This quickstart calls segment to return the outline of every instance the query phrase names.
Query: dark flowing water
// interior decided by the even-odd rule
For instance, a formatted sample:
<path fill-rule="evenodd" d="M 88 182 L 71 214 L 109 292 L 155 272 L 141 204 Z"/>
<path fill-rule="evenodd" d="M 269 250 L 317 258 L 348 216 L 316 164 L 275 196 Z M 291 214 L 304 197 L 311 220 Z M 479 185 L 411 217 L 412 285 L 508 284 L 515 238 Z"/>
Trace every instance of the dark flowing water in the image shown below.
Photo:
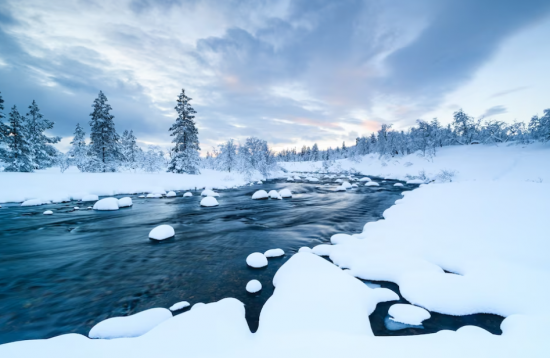
<path fill-rule="evenodd" d="M 133 195 L 134 206 L 111 212 L 101 212 L 89 210 L 73 210 L 74 206 L 87 206 L 76 202 L 35 207 L 22 207 L 17 204 L 4 205 L 0 213 L 0 343 L 29 339 L 46 338 L 72 332 L 87 334 L 94 324 L 109 317 L 127 315 L 155 307 L 168 307 L 179 301 L 185 300 L 191 303 L 216 301 L 226 297 L 234 297 L 245 303 L 248 322 L 252 330 L 256 330 L 261 307 L 273 292 L 272 278 L 279 267 L 301 247 L 326 243 L 334 233 L 359 233 L 366 222 L 380 220 L 384 211 L 400 198 L 402 190 L 411 190 L 417 186 L 393 187 L 394 181 L 389 180 L 378 187 L 365 187 L 362 182 L 358 188 L 342 192 L 331 192 L 320 183 L 287 183 L 280 180 L 273 180 L 261 185 L 220 191 L 219 207 L 205 208 L 199 207 L 200 197 L 183 198 L 181 191 L 176 198 L 146 199 Z M 244 261 L 251 252 L 262 252 L 273 248 L 282 248 L 286 253 L 285 257 L 269 259 L 269 265 L 262 269 L 250 269 Z M 251 195 L 257 190 L 278 190 L 287 187 L 295 194 L 292 199 L 276 200 L 252 200 Z M 148 231 L 160 224 L 173 225 L 177 237 L 160 243 L 148 240 Z M 245 286 L 250 279 L 258 279 L 264 286 L 258 294 L 247 294 Z M 46 210 L 54 210 L 54 216 L 41 215 Z"/>

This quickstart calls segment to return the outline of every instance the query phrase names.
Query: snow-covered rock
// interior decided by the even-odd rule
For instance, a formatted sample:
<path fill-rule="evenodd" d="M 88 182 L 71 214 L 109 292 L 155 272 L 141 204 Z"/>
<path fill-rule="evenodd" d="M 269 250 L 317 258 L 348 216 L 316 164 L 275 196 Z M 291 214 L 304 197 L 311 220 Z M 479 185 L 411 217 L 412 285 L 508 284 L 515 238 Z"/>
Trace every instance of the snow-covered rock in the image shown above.
<path fill-rule="evenodd" d="M 288 189 L 285 188 L 285 189 L 280 190 L 279 193 L 282 198 L 292 198 L 292 192 Z"/>
<path fill-rule="evenodd" d="M 175 197 L 178 195 L 173 191 L 169 191 L 166 195 L 166 197 Z"/>
<path fill-rule="evenodd" d="M 73 207 L 73 210 L 79 210 L 80 208 L 76 206 L 77 207 Z"/>
<path fill-rule="evenodd" d="M 194 195 L 190 192 L 187 192 L 183 194 L 183 197 L 191 197 Z"/>
<path fill-rule="evenodd" d="M 43 215 L 52 215 L 53 213 L 53 211 L 49 210 L 47 210 L 43 212 Z"/>
<path fill-rule="evenodd" d="M 219 205 L 219 204 L 215 197 L 210 196 L 206 196 L 208 197 L 203 198 L 200 203 L 200 206 L 207 207 L 214 207 Z"/>
<path fill-rule="evenodd" d="M 364 181 L 370 181 L 368 182 L 373 181 L 368 177 L 362 177 L 364 178 L 360 178 L 359 181 L 363 182 Z"/>
<path fill-rule="evenodd" d="M 264 267 L 268 265 L 268 261 L 266 257 L 261 253 L 257 252 L 249 255 L 246 259 L 246 263 L 251 267 L 255 268 L 259 268 Z"/>
<path fill-rule="evenodd" d="M 408 304 L 394 304 L 389 309 L 388 313 L 393 321 L 394 321 L 411 325 L 421 325 L 423 321 L 430 318 L 431 316 L 429 312 L 423 308 L 416 306 Z"/>
<path fill-rule="evenodd" d="M 257 181 L 256 184 L 262 184 L 264 183 L 260 180 L 261 181 Z"/>
<path fill-rule="evenodd" d="M 88 335 L 90 338 L 101 339 L 109 339 L 135 337 L 141 336 L 168 319 L 172 318 L 172 314 L 168 309 L 162 308 L 152 308 L 129 316 L 121 317 L 113 317 L 100 322 L 91 329 Z"/>
<path fill-rule="evenodd" d="M 295 175 L 294 178 L 296 180 L 301 180 L 301 177 L 297 175 Z"/>
<path fill-rule="evenodd" d="M 22 203 L 21 206 L 37 206 L 46 204 L 50 204 L 51 202 L 46 200 L 38 199 L 29 199 L 31 200 L 27 200 Z"/>
<path fill-rule="evenodd" d="M 356 188 L 359 186 L 356 184 L 352 184 L 351 186 L 352 188 Z"/>
<path fill-rule="evenodd" d="M 273 249 L 267 250 L 264 254 L 264 255 L 266 258 L 279 257 L 284 255 L 285 254 L 284 250 L 280 249 L 281 248 L 275 248 L 277 249 Z"/>
<path fill-rule="evenodd" d="M 85 202 L 94 201 L 98 201 L 99 199 L 98 195 L 91 194 L 87 194 L 82 197 L 81 201 Z"/>
<path fill-rule="evenodd" d="M 259 292 L 262 288 L 262 287 L 261 283 L 257 280 L 252 280 L 248 282 L 246 286 L 246 290 L 250 293 L 254 293 Z"/>
<path fill-rule="evenodd" d="M 149 238 L 155 240 L 161 241 L 175 236 L 175 232 L 172 226 L 168 225 L 160 225 L 151 230 L 149 234 Z"/>
<path fill-rule="evenodd" d="M 119 208 L 119 202 L 117 198 L 110 197 L 99 200 L 95 203 L 93 207 L 94 210 L 107 211 L 118 210 Z"/>
<path fill-rule="evenodd" d="M 169 308 L 169 310 L 173 312 L 173 311 L 177 311 L 190 306 L 190 303 L 186 301 L 183 301 L 176 303 Z"/>
<path fill-rule="evenodd" d="M 291 177 L 289 177 L 285 180 L 289 181 L 293 181 L 295 180 Z"/>
<path fill-rule="evenodd" d="M 311 253 L 312 251 L 312 249 L 308 247 L 301 247 L 298 251 L 298 253 Z"/>
<path fill-rule="evenodd" d="M 66 203 L 71 201 L 71 197 L 66 195 L 57 195 L 51 198 L 51 203 Z"/>
<path fill-rule="evenodd" d="M 336 178 L 335 183 L 341 183 L 344 181 L 341 179 L 337 179 Z"/>
<path fill-rule="evenodd" d="M 345 187 L 341 185 L 339 186 L 334 190 L 339 191 L 346 191 L 346 187 Z"/>
<path fill-rule="evenodd" d="M 268 194 L 271 199 L 282 199 L 282 196 L 275 190 L 271 190 Z"/>
<path fill-rule="evenodd" d="M 258 190 L 253 194 L 252 199 L 256 200 L 263 199 L 267 199 L 269 197 L 268 193 L 264 190 Z"/>
<path fill-rule="evenodd" d="M 372 181 L 368 182 L 364 185 L 367 186 L 379 186 L 379 183 Z"/>
<path fill-rule="evenodd" d="M 219 193 L 213 192 L 215 191 L 208 189 L 206 189 L 201 192 L 201 196 L 212 197 L 218 197 L 219 195 Z"/>
<path fill-rule="evenodd" d="M 405 186 L 401 183 L 395 183 L 394 186 L 397 187 L 402 187 Z"/>
<path fill-rule="evenodd" d="M 128 207 L 132 206 L 133 204 L 132 199 L 129 197 L 124 197 L 119 199 L 118 198 L 118 202 L 119 208 Z"/>
<path fill-rule="evenodd" d="M 163 196 L 163 194 L 157 193 L 150 193 L 145 197 L 150 198 L 162 198 Z"/>

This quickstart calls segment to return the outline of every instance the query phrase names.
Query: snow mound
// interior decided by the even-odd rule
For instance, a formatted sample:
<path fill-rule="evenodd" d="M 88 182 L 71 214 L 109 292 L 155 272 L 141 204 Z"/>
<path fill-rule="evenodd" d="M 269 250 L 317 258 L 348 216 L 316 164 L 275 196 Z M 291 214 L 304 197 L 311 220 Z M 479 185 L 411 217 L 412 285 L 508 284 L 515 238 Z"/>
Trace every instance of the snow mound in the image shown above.
<path fill-rule="evenodd" d="M 334 190 L 339 191 L 346 191 L 346 188 L 343 186 L 339 186 Z"/>
<path fill-rule="evenodd" d="M 93 327 L 88 334 L 89 338 L 102 339 L 108 339 L 134 337 L 141 336 L 168 319 L 172 318 L 172 314 L 168 309 L 162 308 L 153 308 L 125 317 L 113 317 L 100 322 Z"/>
<path fill-rule="evenodd" d="M 396 183 L 392 186 L 397 187 L 402 187 L 405 186 L 401 183 Z"/>
<path fill-rule="evenodd" d="M 89 195 L 84 195 L 81 200 L 81 201 L 85 202 L 92 201 L 98 201 L 99 199 L 98 195 L 88 194 Z"/>
<path fill-rule="evenodd" d="M 279 193 L 282 198 L 292 198 L 292 192 L 288 189 L 285 188 L 285 189 L 280 190 Z"/>
<path fill-rule="evenodd" d="M 131 207 L 133 204 L 132 199 L 129 197 L 124 197 L 119 199 L 118 198 L 118 202 L 119 208 L 127 207 Z"/>
<path fill-rule="evenodd" d="M 246 262 L 249 266 L 255 268 L 259 268 L 267 266 L 268 264 L 267 258 L 261 253 L 257 252 L 251 254 L 247 257 Z"/>
<path fill-rule="evenodd" d="M 329 256 L 331 252 L 332 248 L 334 248 L 334 246 L 332 245 L 322 244 L 314 247 L 311 251 L 315 254 L 319 256 Z"/>
<path fill-rule="evenodd" d="M 368 182 L 364 185 L 367 186 L 379 186 L 379 183 L 372 181 Z"/>
<path fill-rule="evenodd" d="M 175 232 L 173 228 L 169 225 L 160 225 L 151 230 L 149 234 L 149 238 L 155 240 L 164 240 L 172 237 L 175 236 Z"/>
<path fill-rule="evenodd" d="M 118 210 L 119 208 L 119 202 L 117 198 L 109 197 L 110 198 L 105 198 L 98 201 L 94 204 L 93 209 L 96 210 L 105 211 Z"/>
<path fill-rule="evenodd" d="M 344 181 L 341 179 L 337 179 L 336 178 L 335 183 L 341 183 Z"/>
<path fill-rule="evenodd" d="M 352 186 L 348 181 L 344 181 L 341 186 L 345 188 L 346 189 L 348 189 L 352 187 Z"/>
<path fill-rule="evenodd" d="M 269 197 L 268 193 L 264 190 L 258 190 L 253 194 L 252 199 L 256 200 L 261 199 L 267 199 Z"/>
<path fill-rule="evenodd" d="M 277 257 L 283 256 L 285 253 L 282 249 L 278 248 L 277 249 L 273 249 L 267 250 L 264 254 L 264 256 L 268 258 Z"/>
<path fill-rule="evenodd" d="M 27 200 L 22 203 L 21 206 L 37 206 L 46 204 L 50 204 L 50 201 L 43 200 L 41 199 L 29 199 L 31 200 Z"/>
<path fill-rule="evenodd" d="M 218 197 L 219 195 L 219 193 L 213 192 L 215 191 L 208 189 L 206 189 L 201 192 L 201 196 L 212 197 Z"/>
<path fill-rule="evenodd" d="M 246 286 L 246 290 L 250 293 L 254 293 L 259 292 L 262 288 L 262 287 L 261 283 L 257 280 L 252 280 L 248 282 Z"/>
<path fill-rule="evenodd" d="M 420 307 L 408 304 L 395 304 L 390 307 L 389 312 L 388 312 L 392 320 L 398 322 L 411 325 L 421 325 L 423 321 L 431 317 L 430 313 L 426 310 Z"/>
<path fill-rule="evenodd" d="M 217 200 L 213 197 L 212 196 L 208 196 L 204 198 L 203 198 L 200 203 L 200 206 L 207 207 L 211 207 L 218 206 L 219 204 Z"/>
<path fill-rule="evenodd" d="M 146 197 L 149 198 L 162 198 L 163 196 L 162 194 L 158 193 L 150 193 L 149 195 L 148 193 Z"/>
<path fill-rule="evenodd" d="M 268 194 L 271 199 L 282 199 L 282 196 L 275 190 L 271 190 Z"/>
<path fill-rule="evenodd" d="M 312 251 L 312 249 L 308 247 L 301 247 L 298 251 L 298 253 L 311 253 Z"/>
<path fill-rule="evenodd" d="M 373 180 L 368 177 L 362 177 L 364 178 L 360 178 L 359 181 L 361 182 L 365 181 L 369 181 L 369 182 Z"/>
<path fill-rule="evenodd" d="M 53 213 L 53 211 L 49 210 L 47 210 L 43 212 L 43 215 L 52 215 Z"/>
<path fill-rule="evenodd" d="M 194 195 L 190 192 L 187 192 L 183 194 L 183 197 L 191 197 Z"/>
<path fill-rule="evenodd" d="M 175 192 L 173 191 L 169 191 L 166 195 L 166 197 L 175 197 L 177 196 Z"/>
<path fill-rule="evenodd" d="M 168 309 L 171 311 L 177 311 L 190 306 L 190 303 L 186 301 L 182 301 L 173 305 Z"/>

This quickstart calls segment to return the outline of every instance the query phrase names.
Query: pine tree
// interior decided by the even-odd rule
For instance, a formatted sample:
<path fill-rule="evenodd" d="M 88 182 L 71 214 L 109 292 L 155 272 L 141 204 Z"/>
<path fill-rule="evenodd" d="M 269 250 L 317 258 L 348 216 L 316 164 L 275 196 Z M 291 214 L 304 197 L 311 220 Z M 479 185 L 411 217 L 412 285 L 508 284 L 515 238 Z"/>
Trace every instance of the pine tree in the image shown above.
<path fill-rule="evenodd" d="M 9 115 L 9 135 L 7 140 L 8 150 L 5 162 L 8 164 L 4 171 L 17 172 L 33 172 L 33 166 L 30 158 L 31 152 L 29 144 L 26 138 L 25 123 L 24 119 L 17 110 L 18 109 L 14 105 Z"/>
<path fill-rule="evenodd" d="M 314 144 L 311 150 L 311 160 L 314 161 L 318 161 L 320 159 L 319 156 L 319 149 L 317 143 L 314 143 Z"/>
<path fill-rule="evenodd" d="M 185 95 L 185 90 L 183 89 L 178 98 L 175 109 L 179 115 L 176 121 L 170 128 L 171 136 L 174 136 L 173 142 L 174 146 L 171 151 L 171 160 L 168 169 L 169 172 L 177 173 L 200 174 L 199 166 L 200 162 L 199 154 L 200 146 L 199 148 L 198 131 L 193 120 L 195 112 L 190 103 L 191 99 Z"/>
<path fill-rule="evenodd" d="M 90 146 L 91 157 L 95 157 L 95 163 L 90 170 L 99 172 L 116 171 L 118 163 L 122 156 L 119 149 L 119 136 L 116 132 L 113 120 L 114 116 L 110 114 L 112 108 L 107 102 L 106 97 L 101 90 L 98 96 L 94 101 L 93 106 L 93 111 L 90 115 L 91 119 L 89 123 L 91 127 L 91 132 L 90 137 L 91 141 Z"/>
<path fill-rule="evenodd" d="M 4 104 L 3 106 L 4 101 L 0 92 L 0 161 L 6 161 L 7 152 L 5 147 L 7 144 L 7 142 L 9 134 L 9 128 L 4 122 L 4 120 L 5 116 L 3 112 L 4 108 Z"/>
<path fill-rule="evenodd" d="M 57 155 L 57 150 L 51 145 L 59 142 L 61 138 L 56 136 L 52 137 L 47 136 L 44 132 L 53 128 L 54 122 L 44 118 L 39 109 L 34 99 L 32 103 L 29 107 L 29 113 L 26 114 L 25 128 L 26 134 L 26 138 L 30 147 L 30 159 L 34 169 L 42 169 L 50 167 L 55 163 Z"/>
<path fill-rule="evenodd" d="M 134 135 L 132 130 L 129 131 L 125 130 L 122 135 L 121 140 L 121 151 L 127 166 L 131 169 L 135 169 L 137 166 L 138 157 L 140 154 L 141 149 L 137 145 L 136 138 Z"/>
<path fill-rule="evenodd" d="M 84 172 L 89 170 L 88 146 L 85 142 L 85 132 L 78 122 L 75 129 L 73 140 L 70 143 L 71 147 L 67 154 L 70 165 L 75 165 L 80 171 Z"/>

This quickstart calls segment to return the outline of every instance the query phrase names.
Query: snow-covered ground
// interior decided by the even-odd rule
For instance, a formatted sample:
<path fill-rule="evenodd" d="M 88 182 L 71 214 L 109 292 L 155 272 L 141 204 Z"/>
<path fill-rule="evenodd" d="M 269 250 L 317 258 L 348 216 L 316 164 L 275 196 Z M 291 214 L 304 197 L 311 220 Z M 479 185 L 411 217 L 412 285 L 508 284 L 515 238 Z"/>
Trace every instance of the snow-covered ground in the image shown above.
<path fill-rule="evenodd" d="M 406 179 L 423 170 L 428 178 L 434 178 L 441 170 L 458 171 L 452 181 L 427 184 L 407 193 L 384 213 L 384 220 L 366 224 L 361 234 L 349 235 L 343 233 L 331 237 L 332 245 L 323 245 L 313 250 L 302 248 L 279 269 L 273 280 L 276 289 L 263 308 L 257 333 L 251 334 L 245 319 L 245 308 L 241 302 L 231 298 L 208 304 L 197 304 L 190 310 L 165 321 L 139 337 L 108 340 L 91 340 L 82 335 L 70 334 L 51 339 L 11 343 L 0 346 L 1 357 L 173 357 L 426 357 L 550 357 L 550 306 L 547 302 L 550 292 L 550 247 L 548 218 L 550 214 L 550 145 L 502 147 L 471 146 L 444 148 L 432 162 L 414 155 L 385 162 L 375 158 L 365 158 L 361 164 L 346 160 L 333 164 L 344 169 L 354 169 L 368 175 Z M 433 334 L 397 337 L 374 337 L 368 319 L 378 303 L 398 299 L 396 294 L 384 288 L 371 288 L 355 277 L 372 280 L 385 280 L 397 283 L 403 296 L 413 304 L 431 311 L 457 315 L 476 313 L 495 313 L 506 317 L 501 325 L 502 335 L 494 335 L 480 328 L 467 326 L 455 331 L 443 331 Z M 284 163 L 285 167 L 297 171 L 308 171 L 321 163 Z M 329 255 L 335 265 L 316 255 Z"/>
<path fill-rule="evenodd" d="M 0 203 L 11 202 L 23 202 L 27 200 L 33 200 L 32 204 L 40 203 L 57 202 L 68 200 L 79 200 L 90 197 L 90 195 L 109 196 L 120 194 L 151 193 L 163 193 L 174 190 L 189 190 L 206 187 L 223 189 L 246 184 L 250 181 L 245 179 L 243 175 L 206 169 L 201 170 L 201 175 L 176 174 L 163 172 L 159 173 L 131 173 L 127 172 L 113 173 L 83 173 L 73 167 L 61 174 L 58 167 L 32 173 L 20 173 L 0 172 L 0 187 L 5 189 L 0 191 Z M 255 180 L 262 178 L 258 173 L 250 179 Z"/>

